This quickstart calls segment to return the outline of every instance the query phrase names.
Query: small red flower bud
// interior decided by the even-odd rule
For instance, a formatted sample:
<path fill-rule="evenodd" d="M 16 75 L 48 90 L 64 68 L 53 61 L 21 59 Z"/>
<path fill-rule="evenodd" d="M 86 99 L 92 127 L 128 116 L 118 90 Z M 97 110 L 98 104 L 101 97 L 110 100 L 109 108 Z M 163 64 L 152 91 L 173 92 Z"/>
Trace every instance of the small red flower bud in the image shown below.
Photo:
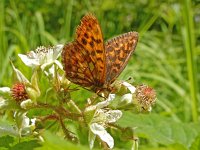
<path fill-rule="evenodd" d="M 18 102 L 20 102 L 24 100 L 28 99 L 28 95 L 26 91 L 25 86 L 23 83 L 17 83 L 15 84 L 14 84 L 11 90 L 13 99 L 17 101 Z"/>
<path fill-rule="evenodd" d="M 145 109 L 149 108 L 150 107 L 155 103 L 156 99 L 156 93 L 154 89 L 150 87 L 149 87 L 146 85 L 139 85 L 141 86 L 137 86 L 136 89 L 136 97 L 140 105 Z"/>

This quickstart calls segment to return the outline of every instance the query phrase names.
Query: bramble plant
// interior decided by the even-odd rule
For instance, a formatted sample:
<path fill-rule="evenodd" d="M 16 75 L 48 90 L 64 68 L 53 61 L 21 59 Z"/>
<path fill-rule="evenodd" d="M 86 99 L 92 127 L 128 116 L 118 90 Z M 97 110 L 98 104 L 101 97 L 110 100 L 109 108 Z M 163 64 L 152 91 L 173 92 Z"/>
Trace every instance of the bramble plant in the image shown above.
<path fill-rule="evenodd" d="M 84 105 L 80 105 L 77 100 L 72 98 L 71 93 L 77 92 L 80 88 L 72 84 L 65 76 L 65 72 L 62 65 L 59 60 L 63 45 L 58 45 L 51 47 L 40 46 L 34 51 L 30 51 L 27 55 L 21 54 L 18 55 L 26 66 L 30 67 L 32 70 L 32 75 L 31 79 L 27 79 L 25 74 L 14 66 L 15 65 L 11 62 L 15 79 L 12 87 L 1 87 L 0 90 L 2 96 L 0 99 L 0 109 L 5 111 L 6 117 L 14 119 L 12 128 L 6 127 L 0 127 L 9 135 L 18 137 L 21 139 L 31 137 L 33 137 L 41 141 L 45 141 L 43 134 L 45 130 L 51 130 L 51 128 L 55 122 L 59 123 L 58 130 L 53 134 L 57 134 L 63 137 L 67 140 L 75 143 L 79 143 L 86 138 L 85 136 L 87 135 L 89 146 L 91 148 L 100 146 L 104 149 L 109 149 L 114 147 L 114 142 L 113 135 L 117 136 L 114 132 L 119 133 L 117 132 L 123 133 L 122 140 L 133 141 L 132 149 L 137 149 L 138 145 L 138 141 L 136 136 L 134 133 L 135 128 L 128 128 L 121 127 L 117 124 L 117 120 L 123 115 L 123 111 L 129 111 L 137 113 L 143 113 L 150 112 L 156 99 L 156 94 L 154 90 L 146 85 L 134 86 L 126 81 L 122 81 L 116 80 L 112 85 L 114 91 L 107 96 L 103 93 L 93 94 L 85 100 Z M 112 134 L 108 132 L 113 128 Z"/>

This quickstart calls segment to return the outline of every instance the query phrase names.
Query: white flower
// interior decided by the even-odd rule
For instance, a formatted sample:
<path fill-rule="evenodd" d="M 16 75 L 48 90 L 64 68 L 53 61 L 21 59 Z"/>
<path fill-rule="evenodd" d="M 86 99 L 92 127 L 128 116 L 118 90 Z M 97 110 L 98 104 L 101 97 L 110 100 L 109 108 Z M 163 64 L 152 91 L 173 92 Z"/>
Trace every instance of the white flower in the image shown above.
<path fill-rule="evenodd" d="M 102 125 L 95 123 L 94 123 L 90 125 L 90 129 L 93 133 L 94 135 L 98 135 L 102 141 L 106 142 L 110 148 L 113 148 L 114 146 L 114 139 L 112 137 L 105 129 Z M 92 148 L 93 146 L 94 145 L 90 143 L 92 147 L 89 148 Z"/>
<path fill-rule="evenodd" d="M 0 111 L 2 109 L 3 111 L 3 107 L 4 108 L 8 105 L 8 101 L 4 99 L 1 97 L 0 98 Z"/>
<path fill-rule="evenodd" d="M 35 124 L 36 118 L 31 119 L 26 116 L 27 112 L 23 113 L 25 112 L 15 112 L 14 115 L 15 120 L 17 124 L 18 130 L 19 130 L 21 135 L 30 135 L 33 131 L 35 128 Z"/>
<path fill-rule="evenodd" d="M 29 125 L 30 119 L 25 115 L 24 114 L 22 121 L 22 129 L 28 127 L 29 127 Z"/>
<path fill-rule="evenodd" d="M 60 56 L 63 46 L 64 45 L 60 45 L 62 44 L 51 47 L 46 47 L 42 46 L 38 47 L 35 51 L 30 51 L 27 55 L 19 54 L 18 55 L 24 63 L 26 65 L 30 67 L 36 68 L 34 67 L 40 66 L 43 71 L 47 66 L 52 64 L 55 63 L 60 67 L 62 68 L 62 66 L 59 61 L 55 60 Z"/>
<path fill-rule="evenodd" d="M 5 93 L 10 93 L 11 92 L 9 87 L 0 87 L 0 92 Z"/>
<path fill-rule="evenodd" d="M 118 104 L 118 105 L 120 108 L 125 107 L 133 103 L 133 95 L 130 93 L 126 93 L 128 94 L 124 94 L 124 95 L 120 97 Z"/>
<path fill-rule="evenodd" d="M 125 107 L 129 106 L 133 104 L 133 96 L 136 90 L 136 87 L 127 82 L 123 81 L 120 81 L 119 83 L 121 90 L 120 88 L 121 92 L 122 93 L 126 93 L 122 95 L 121 94 L 116 97 L 118 104 L 117 103 L 117 108 L 127 108 Z"/>
<path fill-rule="evenodd" d="M 109 94 L 108 98 L 104 101 L 97 103 L 95 106 L 100 109 L 101 108 L 108 106 L 113 99 L 115 98 L 115 94 Z"/>
<path fill-rule="evenodd" d="M 104 102 L 99 102 L 98 104 L 91 106 L 87 108 L 87 111 L 91 111 L 91 112 L 95 110 L 93 117 L 89 124 L 90 132 L 89 141 L 91 150 L 93 147 L 96 136 L 100 136 L 99 137 L 102 141 L 106 142 L 110 149 L 114 147 L 114 140 L 111 135 L 107 132 L 105 128 L 106 128 L 108 123 L 113 123 L 117 121 L 122 115 L 122 113 L 120 110 L 116 110 L 106 109 L 104 108 L 109 105 L 111 101 L 115 98 L 115 94 L 110 94 L 107 100 L 103 101 Z"/>
<path fill-rule="evenodd" d="M 35 125 L 36 119 L 37 118 L 33 118 L 32 120 L 31 118 L 31 125 Z"/>
<path fill-rule="evenodd" d="M 32 133 L 32 132 L 35 128 L 35 126 L 36 118 L 30 119 L 25 115 L 24 114 L 22 122 L 22 126 L 21 130 L 22 134 L 26 135 Z"/>
<path fill-rule="evenodd" d="M 132 94 L 135 93 L 136 88 L 134 86 L 127 82 L 123 81 L 122 84 L 126 87 L 128 88 L 126 89 L 130 89 L 129 90 Z"/>
<path fill-rule="evenodd" d="M 21 102 L 20 104 L 21 108 L 26 109 L 27 109 L 33 105 L 34 104 L 32 100 L 31 99 L 27 99 L 27 100 Z"/>

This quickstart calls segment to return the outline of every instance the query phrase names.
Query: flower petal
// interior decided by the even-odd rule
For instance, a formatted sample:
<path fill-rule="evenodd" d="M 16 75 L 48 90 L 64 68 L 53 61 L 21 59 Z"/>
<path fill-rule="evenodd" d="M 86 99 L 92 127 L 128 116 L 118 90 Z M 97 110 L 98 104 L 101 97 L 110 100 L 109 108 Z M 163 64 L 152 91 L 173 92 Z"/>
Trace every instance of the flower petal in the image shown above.
<path fill-rule="evenodd" d="M 33 118 L 32 120 L 31 118 L 31 125 L 35 125 L 36 119 L 37 118 Z"/>
<path fill-rule="evenodd" d="M 8 87 L 0 87 L 0 92 L 3 93 L 10 93 L 10 88 Z"/>
<path fill-rule="evenodd" d="M 106 112 L 106 116 L 107 120 L 108 123 L 112 123 L 116 122 L 120 117 L 121 119 L 122 113 L 120 110 L 110 110 Z"/>
<path fill-rule="evenodd" d="M 19 82 L 26 83 L 30 83 L 26 77 L 22 74 L 22 72 L 15 68 L 14 64 L 11 62 L 12 67 L 14 71 Z"/>
<path fill-rule="evenodd" d="M 96 105 L 97 108 L 100 109 L 104 107 L 109 105 L 111 101 L 115 98 L 115 94 L 109 94 L 108 98 L 104 101 L 100 102 L 97 104 Z"/>
<path fill-rule="evenodd" d="M 54 48 L 53 59 L 57 59 L 60 55 L 62 51 L 64 45 L 63 44 L 59 44 L 53 47 Z"/>
<path fill-rule="evenodd" d="M 92 131 L 89 131 L 89 138 L 88 136 L 89 140 L 88 138 L 89 142 L 89 146 L 91 150 L 93 148 L 96 137 L 96 133 L 95 135 Z"/>
<path fill-rule="evenodd" d="M 34 103 L 33 102 L 31 99 L 27 99 L 27 100 L 21 102 L 20 104 L 21 108 L 26 109 L 31 108 L 29 107 L 33 106 Z"/>
<path fill-rule="evenodd" d="M 47 67 L 52 65 L 53 63 L 53 61 L 49 62 L 47 62 L 41 65 L 41 69 L 42 71 Z"/>
<path fill-rule="evenodd" d="M 55 60 L 55 64 L 61 69 L 63 69 L 63 67 L 61 63 L 59 62 L 61 61 Z"/>
<path fill-rule="evenodd" d="M 54 63 L 54 62 L 61 54 L 63 46 L 64 45 L 60 44 L 52 47 L 48 47 L 40 46 L 35 49 L 35 51 L 30 51 L 27 55 L 19 54 L 18 55 L 24 63 L 26 65 L 30 67 L 36 67 L 41 65 L 41 69 L 43 70 L 48 66 Z M 60 64 L 59 67 L 61 67 Z"/>
<path fill-rule="evenodd" d="M 126 94 L 125 94 L 120 98 L 118 106 L 119 105 L 121 107 L 131 104 L 133 101 L 133 95 L 130 93 Z"/>
<path fill-rule="evenodd" d="M 33 67 L 41 65 L 39 63 L 39 59 L 35 58 L 31 58 L 26 55 L 20 54 L 17 55 L 20 57 L 24 64 L 30 67 Z M 33 53 L 35 52 L 31 51 L 30 54 L 32 52 Z"/>
<path fill-rule="evenodd" d="M 7 105 L 8 107 L 8 101 L 3 99 L 4 98 L 0 97 L 0 109 L 3 110 L 3 107 L 4 109 Z"/>
<path fill-rule="evenodd" d="M 22 128 L 28 127 L 29 125 L 30 119 L 26 116 L 24 116 L 22 122 Z"/>
<path fill-rule="evenodd" d="M 93 133 L 99 136 L 102 141 L 106 142 L 109 147 L 109 148 L 113 148 L 114 146 L 114 139 L 112 137 L 105 129 L 102 125 L 95 123 L 94 123 L 90 125 L 90 128 Z"/>
<path fill-rule="evenodd" d="M 122 84 L 129 89 L 131 93 L 135 93 L 136 88 L 134 86 L 127 82 L 123 81 Z"/>

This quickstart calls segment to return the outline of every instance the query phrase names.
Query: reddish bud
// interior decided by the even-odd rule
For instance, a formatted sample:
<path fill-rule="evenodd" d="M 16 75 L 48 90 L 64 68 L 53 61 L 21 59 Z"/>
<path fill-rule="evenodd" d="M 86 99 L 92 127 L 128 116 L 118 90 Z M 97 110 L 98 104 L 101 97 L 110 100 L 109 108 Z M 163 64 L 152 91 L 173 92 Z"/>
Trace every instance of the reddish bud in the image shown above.
<path fill-rule="evenodd" d="M 156 99 L 156 93 L 154 89 L 150 87 L 149 87 L 146 85 L 139 85 L 141 86 L 137 86 L 136 90 L 135 94 L 136 92 L 136 97 L 140 105 L 145 109 L 149 108 L 150 107 L 155 103 Z"/>
<path fill-rule="evenodd" d="M 17 83 L 15 84 L 14 84 L 11 90 L 13 99 L 17 101 L 18 102 L 20 102 L 24 100 L 28 99 L 28 95 L 26 91 L 25 86 L 23 83 Z"/>

